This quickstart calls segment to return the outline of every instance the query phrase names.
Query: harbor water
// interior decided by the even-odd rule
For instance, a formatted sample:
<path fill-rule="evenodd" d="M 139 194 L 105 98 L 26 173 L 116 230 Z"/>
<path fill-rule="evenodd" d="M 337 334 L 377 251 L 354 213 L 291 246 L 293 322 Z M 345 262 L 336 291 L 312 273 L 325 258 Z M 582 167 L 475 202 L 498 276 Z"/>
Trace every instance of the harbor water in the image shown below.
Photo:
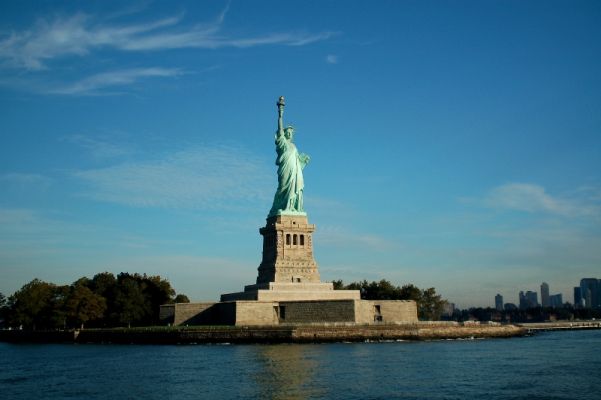
<path fill-rule="evenodd" d="M 0 398 L 8 399 L 309 399 L 601 399 L 601 330 L 544 332 L 526 338 L 416 342 L 251 345 L 136 345 L 18 344 L 0 343 Z"/>

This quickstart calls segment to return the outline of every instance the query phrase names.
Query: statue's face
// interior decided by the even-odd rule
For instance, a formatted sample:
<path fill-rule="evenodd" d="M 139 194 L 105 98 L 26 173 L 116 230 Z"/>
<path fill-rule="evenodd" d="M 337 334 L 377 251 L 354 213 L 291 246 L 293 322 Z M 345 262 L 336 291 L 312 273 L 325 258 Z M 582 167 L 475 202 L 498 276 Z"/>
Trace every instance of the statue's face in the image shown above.
<path fill-rule="evenodd" d="M 292 139 L 294 134 L 294 130 L 291 128 L 287 128 L 285 132 L 285 135 L 287 139 Z"/>

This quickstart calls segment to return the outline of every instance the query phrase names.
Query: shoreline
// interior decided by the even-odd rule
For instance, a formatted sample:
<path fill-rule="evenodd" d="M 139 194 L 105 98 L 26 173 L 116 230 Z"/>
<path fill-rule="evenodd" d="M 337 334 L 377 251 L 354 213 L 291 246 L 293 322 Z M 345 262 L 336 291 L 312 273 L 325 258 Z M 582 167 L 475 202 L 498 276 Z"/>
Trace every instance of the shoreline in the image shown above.
<path fill-rule="evenodd" d="M 273 326 L 180 326 L 170 327 L 158 326 L 148 327 L 93 329 L 57 331 L 0 330 L 0 342 L 19 343 L 123 344 L 257 344 L 302 343 L 367 342 L 396 341 L 419 341 L 465 339 L 507 338 L 525 336 L 547 331 L 586 330 L 601 329 L 601 321 L 567 321 L 531 323 L 502 324 L 442 322 L 444 321 L 428 322 L 423 321 L 415 323 L 370 325 L 340 324 L 304 324 Z"/>
<path fill-rule="evenodd" d="M 134 344 L 217 344 L 221 343 L 242 344 L 311 343 L 395 341 L 399 340 L 410 341 L 486 338 L 506 338 L 524 336 L 530 333 L 528 329 L 514 325 L 479 325 L 475 324 L 465 325 L 426 322 L 420 323 L 389 325 L 303 325 L 279 326 L 204 326 L 167 328 L 163 327 L 120 328 L 106 329 L 89 329 L 69 331 L 38 331 L 4 330 L 0 331 L 0 341 L 15 343 Z"/>
<path fill-rule="evenodd" d="M 601 329 L 601 321 L 593 320 L 589 321 L 557 321 L 551 322 L 529 323 L 516 323 L 516 325 L 528 330 L 529 333 L 533 333 L 541 331 L 550 331 L 573 330 Z"/>

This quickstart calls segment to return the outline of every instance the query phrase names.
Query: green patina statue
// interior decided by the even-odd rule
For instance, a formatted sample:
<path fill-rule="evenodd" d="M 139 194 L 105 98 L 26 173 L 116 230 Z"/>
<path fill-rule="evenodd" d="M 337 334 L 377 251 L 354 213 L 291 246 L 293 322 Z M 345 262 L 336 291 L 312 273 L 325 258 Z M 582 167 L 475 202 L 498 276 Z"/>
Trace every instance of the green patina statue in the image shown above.
<path fill-rule="evenodd" d="M 284 96 L 281 96 L 277 102 L 278 112 L 278 129 L 275 138 L 277 156 L 276 163 L 278 167 L 278 187 L 276 192 L 271 210 L 268 217 L 279 215 L 306 215 L 303 206 L 303 192 L 304 188 L 303 169 L 310 161 L 310 157 L 302 152 L 300 155 L 293 141 L 294 129 L 292 126 L 283 127 Z"/>

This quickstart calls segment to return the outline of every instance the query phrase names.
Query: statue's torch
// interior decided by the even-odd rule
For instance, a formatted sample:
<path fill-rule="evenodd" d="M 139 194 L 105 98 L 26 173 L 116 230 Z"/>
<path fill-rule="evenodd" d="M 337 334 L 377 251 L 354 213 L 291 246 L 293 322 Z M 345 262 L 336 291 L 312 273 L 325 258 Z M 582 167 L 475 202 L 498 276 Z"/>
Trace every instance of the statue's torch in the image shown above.
<path fill-rule="evenodd" d="M 278 109 L 278 113 L 280 118 L 280 120 L 283 115 L 285 103 L 284 102 L 284 96 L 280 96 L 277 103 L 276 102 Z"/>

